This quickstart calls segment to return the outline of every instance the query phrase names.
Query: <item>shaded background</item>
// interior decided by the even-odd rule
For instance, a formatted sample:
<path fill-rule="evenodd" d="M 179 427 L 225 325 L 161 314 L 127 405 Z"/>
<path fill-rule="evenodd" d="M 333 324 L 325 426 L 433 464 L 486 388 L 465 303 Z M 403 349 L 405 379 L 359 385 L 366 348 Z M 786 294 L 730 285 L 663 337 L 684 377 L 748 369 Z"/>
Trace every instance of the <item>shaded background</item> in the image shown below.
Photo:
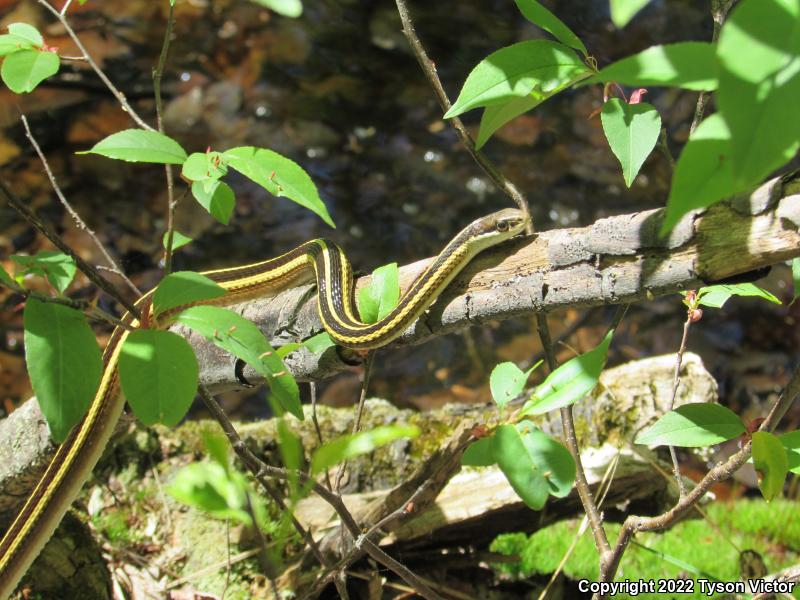
<path fill-rule="evenodd" d="M 295 159 L 311 174 L 338 228 L 333 231 L 311 213 L 285 199 L 276 199 L 234 172 L 228 179 L 237 194 L 236 212 L 228 227 L 215 222 L 188 196 L 177 208 L 177 230 L 197 240 L 176 253 L 175 270 L 230 266 L 275 255 L 313 237 L 328 236 L 344 246 L 358 270 L 367 271 L 392 260 L 401 264 L 435 254 L 454 233 L 477 216 L 511 205 L 460 146 L 406 44 L 391 0 L 309 0 L 300 19 L 283 18 L 247 1 L 193 0 L 177 3 L 175 32 L 164 80 L 166 130 L 190 152 L 246 145 L 265 146 Z M 36 208 L 88 261 L 103 264 L 96 250 L 66 217 L 23 133 L 19 118 L 25 112 L 69 200 L 143 290 L 157 284 L 167 201 L 163 168 L 74 154 L 132 124 L 85 64 L 69 61 L 55 77 L 24 98 L 0 90 L 0 173 L 15 193 Z M 626 189 L 617 162 L 607 146 L 596 111 L 603 101 L 600 85 L 562 93 L 501 129 L 487 144 L 484 151 L 529 198 L 538 230 L 589 224 L 601 216 L 664 206 L 671 168 L 659 150 L 654 151 L 630 189 Z M 400 405 L 426 409 L 450 402 L 488 402 L 488 375 L 495 362 L 512 359 L 525 368 L 538 358 L 540 349 L 532 319 L 518 319 L 441 338 L 419 347 L 381 351 L 369 391 Z M 773 306 L 753 299 L 734 299 L 722 311 L 710 311 L 692 330 L 688 349 L 698 352 L 720 383 L 721 400 L 744 416 L 759 414 L 781 388 L 798 356 L 797 307 Z M 105 0 L 71 8 L 72 23 L 91 53 L 144 116 L 154 123 L 151 72 L 162 43 L 168 2 Z M 512 0 L 423 2 L 408 3 L 419 32 L 452 100 L 475 63 L 502 46 L 547 35 L 520 17 Z M 705 1 L 653 1 L 621 32 L 610 23 L 607 0 L 544 2 L 582 38 L 600 66 L 657 43 L 711 39 L 711 21 Z M 677 350 L 685 312 L 678 295 L 634 306 L 615 339 L 609 364 Z M 7 412 L 31 395 L 24 369 L 20 300 L 1 291 L 0 396 Z M 594 346 L 614 309 L 570 310 L 552 316 L 555 337 L 564 332 L 561 360 Z M 677 155 L 688 134 L 696 93 L 653 89 L 644 97 L 661 111 L 672 153 Z M 23 21 L 36 25 L 63 56 L 79 54 L 62 29 L 34 0 L 0 1 L 0 24 Z M 0 206 L 0 258 L 10 270 L 9 254 L 49 249 L 45 242 L 7 206 Z M 358 395 L 359 371 L 355 369 L 319 386 L 321 402 L 337 405 L 352 404 Z M 238 419 L 265 416 L 264 391 L 225 395 L 226 407 Z M 762 284 L 785 301 L 791 298 L 789 271 L 780 266 Z M 93 290 L 81 276 L 70 290 L 76 296 L 93 296 Z M 472 111 L 464 119 L 476 131 L 480 111 Z M 788 416 L 787 426 L 797 427 L 796 411 Z"/>

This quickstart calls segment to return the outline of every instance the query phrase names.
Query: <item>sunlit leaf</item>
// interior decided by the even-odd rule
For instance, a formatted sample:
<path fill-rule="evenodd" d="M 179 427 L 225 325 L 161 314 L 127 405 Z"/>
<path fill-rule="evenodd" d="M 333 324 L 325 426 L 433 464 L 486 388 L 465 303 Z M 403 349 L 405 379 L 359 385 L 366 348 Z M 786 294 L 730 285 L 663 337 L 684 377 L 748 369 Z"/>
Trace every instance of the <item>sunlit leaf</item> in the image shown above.
<path fill-rule="evenodd" d="M 521 394 L 529 377 L 533 370 L 541 364 L 541 360 L 538 363 L 526 371 L 520 370 L 513 362 L 506 362 L 496 365 L 490 376 L 490 388 L 493 400 L 502 410 L 508 402 Z"/>
<path fill-rule="evenodd" d="M 604 104 L 601 114 L 601 120 L 605 134 L 611 148 L 621 165 L 626 186 L 630 187 L 645 160 L 649 155 L 658 140 L 661 128 L 661 118 L 657 110 L 652 105 L 645 103 L 630 104 L 618 98 L 611 98 Z"/>
<path fill-rule="evenodd" d="M 153 310 L 156 315 L 168 310 L 200 301 L 220 297 L 225 294 L 225 289 L 207 277 L 198 273 L 189 271 L 181 271 L 167 275 L 158 285 L 153 295 Z"/>
<path fill-rule="evenodd" d="M 9 89 L 18 94 L 31 92 L 45 79 L 57 73 L 60 65 L 60 59 L 56 53 L 38 49 L 26 49 L 11 53 L 6 56 L 0 69 L 0 76 Z"/>
<path fill-rule="evenodd" d="M 498 50 L 479 63 L 468 76 L 456 101 L 446 114 L 445 118 L 454 117 L 474 108 L 507 103 L 514 99 L 529 96 L 542 100 L 547 98 L 564 87 L 565 82 L 574 81 L 591 72 L 573 50 L 561 44 L 544 40 L 532 40 L 518 43 Z"/>
<path fill-rule="evenodd" d="M 636 14 L 650 2 L 650 0 L 610 0 L 611 19 L 615 26 L 620 29 L 626 26 Z"/>
<path fill-rule="evenodd" d="M 775 296 L 769 292 L 751 283 L 743 283 L 741 284 L 721 284 L 700 288 L 697 292 L 697 296 L 699 304 L 710 307 L 717 308 L 721 308 L 731 296 L 750 297 L 759 297 L 770 302 L 781 305 L 781 301 Z"/>
<path fill-rule="evenodd" d="M 320 354 L 329 348 L 336 346 L 336 344 L 327 332 L 324 331 L 303 341 L 302 345 L 306 347 L 314 354 Z"/>
<path fill-rule="evenodd" d="M 302 13 L 303 8 L 301 0 L 251 0 L 254 2 L 270 9 L 281 15 L 293 18 L 299 17 Z"/>
<path fill-rule="evenodd" d="M 137 417 L 146 425 L 161 423 L 171 427 L 177 425 L 186 414 L 196 394 L 198 383 L 199 368 L 192 348 L 184 338 L 172 332 L 153 329 L 144 329 L 129 333 L 121 349 L 119 359 L 119 373 L 121 386 L 127 400 Z"/>
<path fill-rule="evenodd" d="M 30 298 L 25 305 L 23 322 L 26 364 L 31 383 L 41 409 L 47 420 L 54 440 L 59 443 L 64 441 L 72 427 L 82 418 L 98 388 L 102 371 L 101 354 L 93 333 L 82 313 L 67 306 L 43 302 Z"/>
<path fill-rule="evenodd" d="M 537 510 L 543 508 L 549 494 L 549 485 L 542 471 L 529 451 L 518 428 L 509 424 L 505 424 L 498 427 L 492 439 L 492 454 L 494 459 L 519 497 L 532 509 Z"/>
<path fill-rule="evenodd" d="M 235 196 L 234 192 L 230 186 L 224 182 L 220 181 L 214 181 L 208 182 L 194 181 L 191 188 L 193 196 L 201 206 L 206 209 L 212 217 L 224 225 L 228 224 L 233 212 L 235 205 Z"/>
<path fill-rule="evenodd" d="M 800 146 L 800 123 L 796 116 L 797 99 L 800 95 L 800 43 L 797 26 L 800 21 L 800 4 L 795 0 L 744 0 L 731 12 L 721 32 L 717 53 L 720 69 L 720 82 L 716 99 L 721 113 L 731 132 L 730 154 L 733 165 L 733 175 L 742 186 L 755 185 L 794 156 Z"/>
<path fill-rule="evenodd" d="M 304 169 L 295 162 L 268 149 L 252 147 L 237 147 L 223 153 L 224 160 L 228 162 L 229 166 L 263 187 L 273 195 L 285 197 L 310 210 L 319 216 L 332 227 L 335 227 L 326 207 L 320 198 L 316 186 Z"/>
<path fill-rule="evenodd" d="M 571 405 L 581 399 L 593 389 L 597 383 L 607 358 L 607 353 L 613 334 L 613 330 L 607 334 L 597 347 L 568 361 L 553 371 L 537 389 L 523 407 L 520 415 L 541 414 Z"/>
<path fill-rule="evenodd" d="M 762 495 L 767 502 L 782 495 L 784 485 L 788 469 L 788 462 L 786 450 L 780 440 L 774 434 L 764 431 L 757 431 L 752 434 L 752 455 L 754 466 L 758 475 L 758 482 Z"/>
<path fill-rule="evenodd" d="M 44 40 L 40 32 L 34 27 L 26 23 L 10 23 L 8 27 L 9 34 L 18 38 L 24 40 L 32 46 L 41 47 L 44 45 Z"/>
<path fill-rule="evenodd" d="M 12 255 L 11 260 L 23 267 L 25 273 L 45 277 L 50 284 L 61 293 L 67 289 L 74 278 L 77 268 L 73 258 L 66 254 L 54 251 L 42 251 L 33 256 L 23 255 Z"/>
<path fill-rule="evenodd" d="M 515 0 L 518 8 L 525 18 L 547 31 L 564 44 L 580 51 L 584 56 L 588 55 L 586 48 L 582 41 L 557 17 L 549 10 L 543 6 L 536 0 Z"/>
<path fill-rule="evenodd" d="M 705 208 L 744 189 L 736 185 L 730 155 L 730 132 L 725 122 L 720 114 L 714 114 L 704 120 L 693 133 L 678 159 L 673 176 L 664 222 L 662 228 L 662 234 L 668 232 L 685 214 L 695 209 Z"/>
<path fill-rule="evenodd" d="M 496 462 L 493 455 L 492 446 L 492 437 L 490 436 L 478 440 L 472 443 L 465 451 L 461 459 L 462 466 L 485 467 L 494 465 Z"/>
<path fill-rule="evenodd" d="M 682 42 L 673 44 L 654 46 L 639 53 L 622 59 L 602 69 L 592 81 L 596 80 L 640 87 L 660 86 L 677 87 L 699 91 L 716 89 L 718 82 L 714 51 L 715 45 L 703 42 Z"/>
<path fill-rule="evenodd" d="M 177 231 L 173 231 L 172 251 L 174 251 L 192 242 L 193 239 Z M 168 234 L 169 233 L 165 232 L 162 241 L 162 246 L 166 248 L 168 240 Z"/>
<path fill-rule="evenodd" d="M 229 310 L 218 307 L 201 305 L 188 308 L 177 315 L 175 320 L 197 332 L 213 343 L 246 362 L 265 378 L 274 396 L 282 408 L 302 421 L 304 417 L 299 397 L 299 389 L 293 376 L 287 370 L 281 359 L 267 341 L 259 328 L 243 317 Z"/>
<path fill-rule="evenodd" d="M 646 445 L 668 445 L 684 447 L 700 447 L 713 445 L 737 437 L 746 431 L 740 418 L 730 410 L 718 404 L 692 403 L 680 407 L 663 415 L 658 421 L 637 436 L 635 443 Z"/>
<path fill-rule="evenodd" d="M 399 439 L 416 437 L 420 432 L 418 427 L 407 425 L 393 425 L 389 426 L 380 426 L 370 430 L 342 436 L 326 443 L 313 453 L 311 463 L 311 472 L 317 474 L 343 461 L 359 455 L 371 452 L 377 448 Z"/>
<path fill-rule="evenodd" d="M 182 164 L 187 158 L 185 150 L 173 139 L 156 131 L 137 129 L 128 129 L 110 135 L 99 142 L 90 150 L 77 153 L 81 154 L 98 154 L 109 158 L 135 162 L 174 164 Z"/>
<path fill-rule="evenodd" d="M 357 298 L 359 315 L 364 323 L 376 323 L 388 315 L 397 304 L 400 296 L 399 279 L 399 271 L 397 263 L 390 263 L 374 270 L 369 284 L 359 290 Z"/>
<path fill-rule="evenodd" d="M 800 430 L 796 430 L 779 435 L 778 438 L 784 447 L 786 451 L 788 463 L 788 468 L 792 473 L 800 474 Z"/>

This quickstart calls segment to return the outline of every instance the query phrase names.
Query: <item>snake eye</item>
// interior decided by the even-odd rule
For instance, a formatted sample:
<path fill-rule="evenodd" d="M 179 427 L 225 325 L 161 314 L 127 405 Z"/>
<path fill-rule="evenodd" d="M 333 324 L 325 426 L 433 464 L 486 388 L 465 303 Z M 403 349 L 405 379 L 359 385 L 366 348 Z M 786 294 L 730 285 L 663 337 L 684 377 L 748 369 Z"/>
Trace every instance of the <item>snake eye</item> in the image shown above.
<path fill-rule="evenodd" d="M 509 230 L 510 225 L 508 221 L 504 219 L 502 219 L 497 221 L 496 226 L 496 230 L 500 232 L 505 232 Z"/>

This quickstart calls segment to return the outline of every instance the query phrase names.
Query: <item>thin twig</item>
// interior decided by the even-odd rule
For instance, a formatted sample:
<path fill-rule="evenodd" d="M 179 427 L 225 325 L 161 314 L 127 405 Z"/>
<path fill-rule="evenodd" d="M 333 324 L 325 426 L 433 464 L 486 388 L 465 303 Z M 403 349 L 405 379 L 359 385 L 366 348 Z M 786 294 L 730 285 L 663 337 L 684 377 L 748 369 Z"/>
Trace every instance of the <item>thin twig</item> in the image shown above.
<path fill-rule="evenodd" d="M 70 25 L 65 15 L 56 9 L 46 0 L 36 0 L 57 18 L 93 70 L 114 96 L 121 106 L 140 127 L 147 130 L 153 130 L 153 128 L 145 122 L 131 106 L 122 92 L 114 86 L 108 77 L 89 54 L 74 30 Z M 68 1 L 64 8 L 66 9 L 70 3 Z"/>
<path fill-rule="evenodd" d="M 163 103 L 161 89 L 161 84 L 172 36 L 174 21 L 174 4 L 170 2 L 165 34 L 157 66 L 153 73 L 154 92 L 158 131 L 163 134 L 165 133 L 163 121 Z M 172 267 L 174 228 L 174 216 L 176 205 L 174 194 L 174 185 L 172 165 L 165 163 L 168 202 L 167 209 L 167 227 L 164 260 L 164 266 L 165 274 L 170 274 Z"/>
<path fill-rule="evenodd" d="M 659 147 L 666 159 L 672 172 L 675 168 L 675 161 L 670 150 L 668 145 L 667 134 L 666 128 L 662 127 L 659 138 Z"/>
<path fill-rule="evenodd" d="M 563 432 L 567 446 L 576 464 L 576 487 L 595 539 L 595 543 L 602 563 L 606 560 L 610 547 L 606 533 L 604 529 L 601 516 L 594 501 L 585 473 L 582 463 L 575 428 L 571 406 L 560 409 L 561 420 Z M 544 313 L 537 313 L 536 318 L 538 331 L 550 372 L 554 371 L 558 365 L 554 353 L 546 316 Z"/>
<path fill-rule="evenodd" d="M 686 347 L 689 329 L 692 322 L 693 309 L 687 310 L 687 317 L 684 324 L 682 337 L 678 351 L 676 355 L 676 361 L 673 379 L 673 386 L 670 400 L 668 406 L 668 412 L 673 410 L 680 382 L 680 373 L 682 364 L 682 360 Z M 674 475 L 677 482 L 680 497 L 686 496 L 686 491 L 685 485 L 681 475 L 680 466 L 675 448 L 672 446 L 668 446 L 673 466 Z"/>
<path fill-rule="evenodd" d="M 230 527 L 230 519 L 226 518 L 225 522 L 226 528 L 226 576 L 224 586 L 221 595 L 221 600 L 224 600 L 230 583 L 231 573 L 231 555 L 230 550 L 231 550 Z"/>
<path fill-rule="evenodd" d="M 5 287 L 26 298 L 32 298 L 42 302 L 64 305 L 85 312 L 86 316 L 94 321 L 107 323 L 116 327 L 120 327 L 131 330 L 130 326 L 114 316 L 97 307 L 93 302 L 80 299 L 74 299 L 66 297 L 55 297 L 46 295 L 35 291 L 20 287 L 13 287 L 0 282 L 0 287 Z"/>
<path fill-rule="evenodd" d="M 275 567 L 272 563 L 268 545 L 258 522 L 249 492 L 245 492 L 246 505 L 246 510 L 252 522 L 255 535 L 259 545 L 260 551 L 260 560 L 264 574 L 270 583 L 275 600 L 280 600 L 280 595 L 276 584 L 277 571 Z"/>
<path fill-rule="evenodd" d="M 26 116 L 22 114 L 21 119 L 27 137 L 41 161 L 52 187 L 60 201 L 78 228 L 86 233 L 91 238 L 110 266 L 109 270 L 119 275 L 132 291 L 138 296 L 142 293 L 125 274 L 113 259 L 95 233 L 82 219 L 69 203 L 59 186 L 47 160 L 38 143 L 32 133 Z"/>
<path fill-rule="evenodd" d="M 61 16 L 65 15 L 69 8 L 71 4 L 72 0 L 66 0 L 60 12 Z"/>
<path fill-rule="evenodd" d="M 223 429 L 238 457 L 268 492 L 271 488 L 267 478 L 271 478 L 286 481 L 297 477 L 303 486 L 308 486 L 337 512 L 343 525 L 349 530 L 357 548 L 362 548 L 375 560 L 394 572 L 416 590 L 418 594 L 429 600 L 444 600 L 410 570 L 362 535 L 361 529 L 340 497 L 315 481 L 303 471 L 290 472 L 285 469 L 268 465 L 256 456 L 246 445 L 217 402 L 204 386 L 200 386 L 198 390 L 207 408 Z"/>
<path fill-rule="evenodd" d="M 325 443 L 318 420 L 317 411 L 317 395 L 316 382 L 312 381 L 309 384 L 310 397 L 312 422 L 314 426 L 320 448 Z M 330 477 L 329 470 L 326 469 L 324 473 L 326 486 L 331 490 L 333 489 L 332 483 Z"/>
<path fill-rule="evenodd" d="M 635 533 L 641 531 L 652 531 L 664 529 L 672 525 L 697 503 L 708 491 L 717 482 L 730 478 L 749 459 L 751 452 L 751 442 L 748 441 L 743 447 L 724 462 L 711 469 L 696 486 L 678 501 L 675 506 L 661 515 L 654 517 L 641 517 L 632 515 L 626 518 L 615 545 L 607 562 L 601 565 L 600 581 L 605 582 L 613 580 L 624 552 Z M 789 382 L 781 395 L 760 427 L 760 431 L 774 431 L 780 420 L 800 393 L 800 365 L 793 373 Z"/>
<path fill-rule="evenodd" d="M 96 269 L 84 260 L 68 245 L 25 204 L 14 195 L 4 182 L 0 181 L 0 195 L 29 223 L 44 235 L 58 248 L 74 260 L 78 269 L 100 288 L 121 304 L 132 314 L 138 318 L 140 313 L 133 303 L 126 299 L 112 283 L 102 277 Z"/>
<path fill-rule="evenodd" d="M 429 58 L 425 49 L 417 35 L 407 7 L 405 0 L 396 0 L 397 9 L 403 26 L 403 31 L 419 64 L 433 89 L 439 103 L 445 114 L 452 106 L 438 76 L 434 62 Z M 514 203 L 530 218 L 530 214 L 528 202 L 524 194 L 495 167 L 493 163 L 475 148 L 475 144 L 460 118 L 454 117 L 449 120 L 459 136 L 465 148 L 498 188 L 511 198 Z M 533 234 L 533 223 L 529 218 L 527 234 Z"/>
<path fill-rule="evenodd" d="M 361 389 L 355 417 L 351 433 L 354 434 L 360 431 L 364 407 L 367 394 L 368 386 L 374 361 L 375 351 L 371 351 L 365 359 L 363 373 Z M 334 481 L 334 493 L 340 494 L 342 481 L 347 465 L 347 461 L 343 461 L 339 466 Z"/>
<path fill-rule="evenodd" d="M 717 43 L 721 29 L 726 17 L 736 0 L 712 0 L 711 14 L 713 23 L 712 43 Z M 690 135 L 694 132 L 702 120 L 708 102 L 710 98 L 710 92 L 703 91 L 699 94 L 692 122 L 690 126 Z"/>

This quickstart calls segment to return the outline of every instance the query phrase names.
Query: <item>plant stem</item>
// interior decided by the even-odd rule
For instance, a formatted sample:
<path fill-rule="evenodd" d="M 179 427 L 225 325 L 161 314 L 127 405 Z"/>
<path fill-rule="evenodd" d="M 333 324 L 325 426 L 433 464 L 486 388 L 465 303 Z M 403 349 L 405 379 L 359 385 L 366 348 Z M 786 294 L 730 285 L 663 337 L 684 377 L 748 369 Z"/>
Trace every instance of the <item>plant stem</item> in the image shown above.
<path fill-rule="evenodd" d="M 26 116 L 22 113 L 21 118 L 24 128 L 26 136 L 40 159 L 50 182 L 57 196 L 64 207 L 79 229 L 85 232 L 91 238 L 110 266 L 110 270 L 119 275 L 132 291 L 138 295 L 142 293 L 125 274 L 113 259 L 105 247 L 101 242 L 92 229 L 90 229 L 80 216 L 73 208 L 67 200 L 56 180 L 48 162 L 37 141 L 32 133 Z"/>

